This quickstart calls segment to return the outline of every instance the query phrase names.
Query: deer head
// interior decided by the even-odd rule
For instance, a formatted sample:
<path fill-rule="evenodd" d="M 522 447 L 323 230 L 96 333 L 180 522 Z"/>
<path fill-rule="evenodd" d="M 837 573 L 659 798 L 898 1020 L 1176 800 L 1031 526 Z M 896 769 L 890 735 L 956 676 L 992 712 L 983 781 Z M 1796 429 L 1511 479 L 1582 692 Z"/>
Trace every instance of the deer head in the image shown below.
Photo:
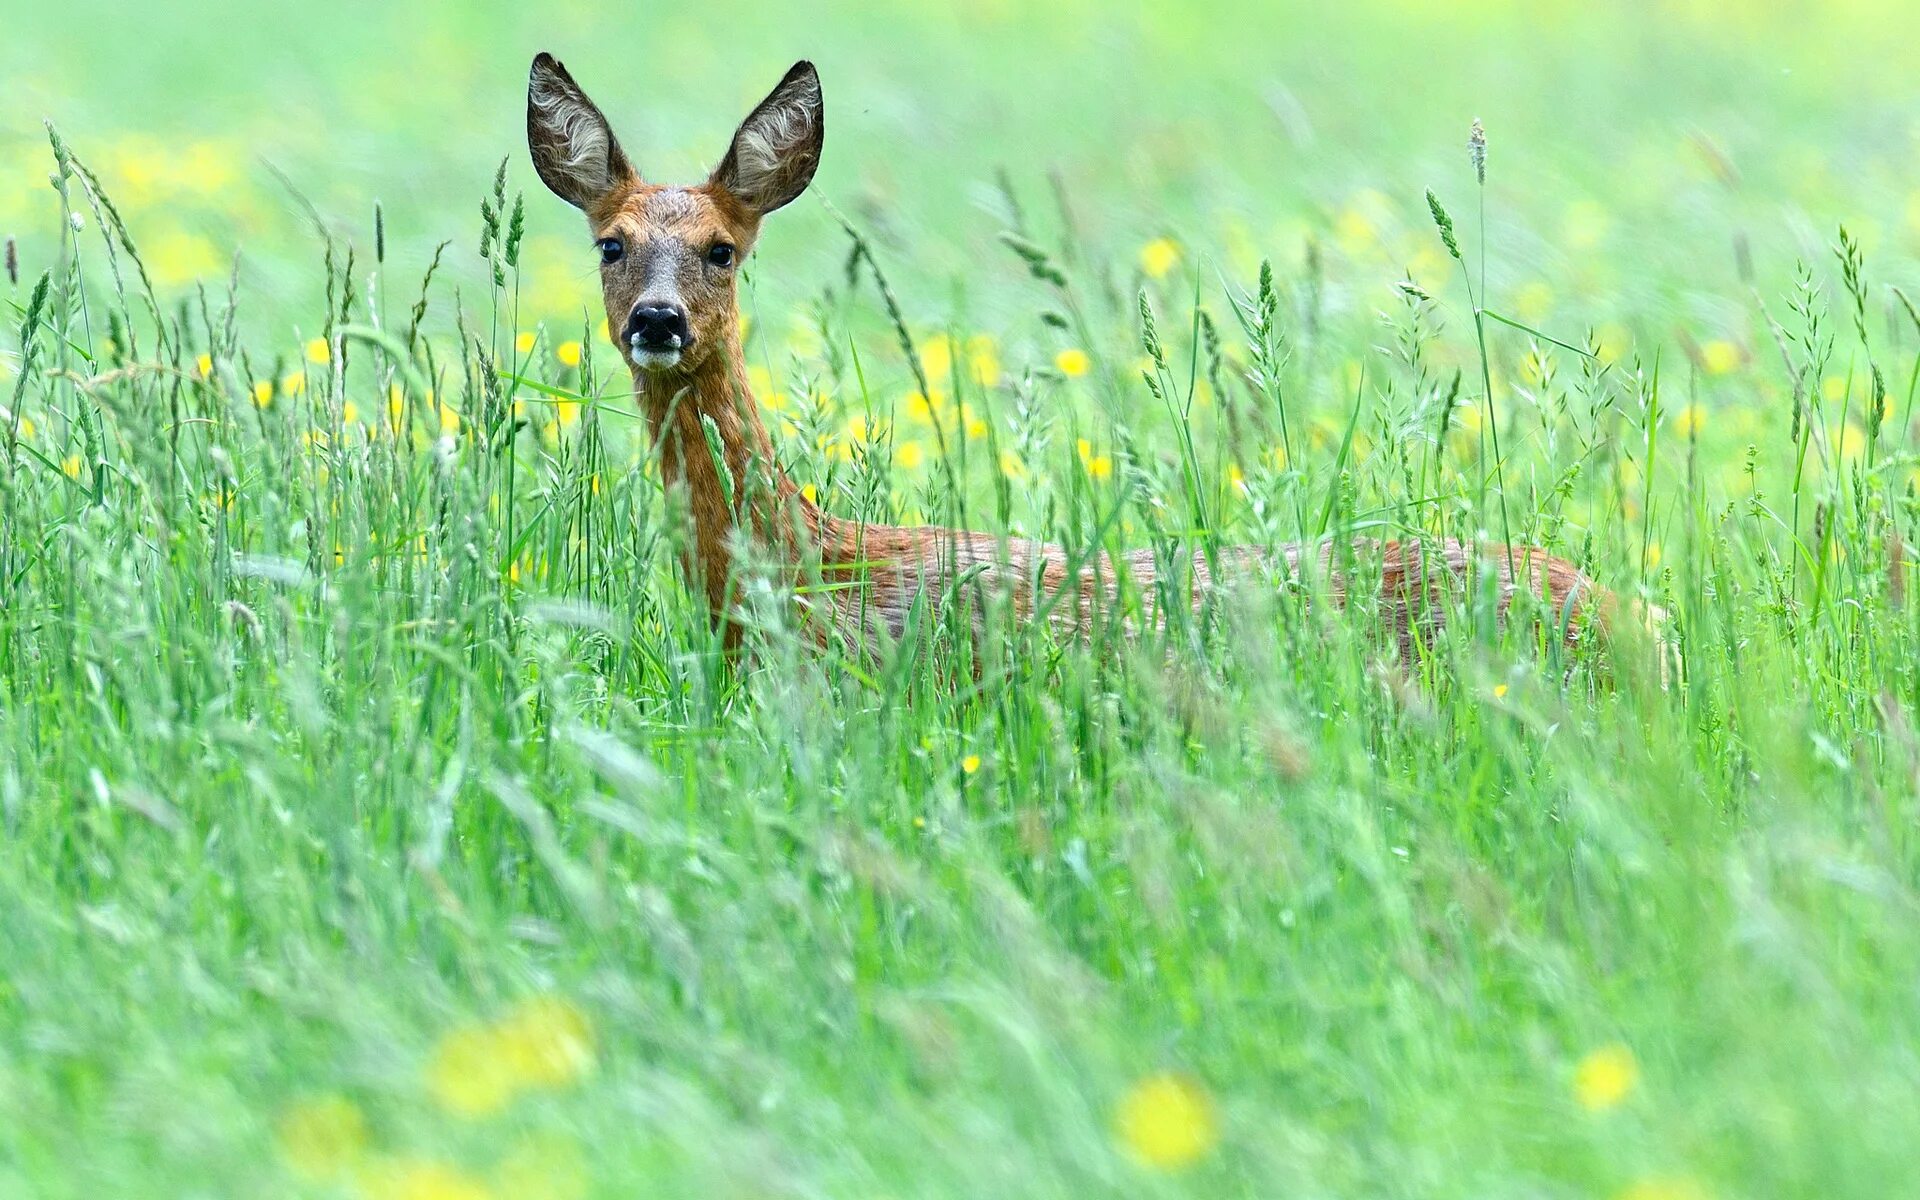
<path fill-rule="evenodd" d="M 556 59 L 541 52 L 530 71 L 527 118 L 529 147 L 536 170 L 550 189 L 586 214 L 599 257 L 608 331 L 639 375 L 692 374 L 737 340 L 736 280 L 738 268 L 752 249 L 763 217 L 801 195 L 817 170 L 825 133 L 819 78 L 810 62 L 798 62 L 739 127 L 725 156 L 704 183 L 694 186 L 663 186 L 645 182 L 628 159 L 602 113 Z"/>

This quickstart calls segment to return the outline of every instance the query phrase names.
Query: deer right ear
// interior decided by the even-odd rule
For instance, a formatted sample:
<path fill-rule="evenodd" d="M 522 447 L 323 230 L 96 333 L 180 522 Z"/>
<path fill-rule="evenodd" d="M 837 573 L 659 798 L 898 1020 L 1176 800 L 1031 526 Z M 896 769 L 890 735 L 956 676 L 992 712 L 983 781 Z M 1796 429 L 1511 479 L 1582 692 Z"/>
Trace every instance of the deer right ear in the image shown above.
<path fill-rule="evenodd" d="M 527 127 L 530 156 L 541 179 L 557 196 L 586 211 L 635 174 L 603 114 L 578 85 L 559 61 L 543 51 L 533 61 L 529 77 Z"/>

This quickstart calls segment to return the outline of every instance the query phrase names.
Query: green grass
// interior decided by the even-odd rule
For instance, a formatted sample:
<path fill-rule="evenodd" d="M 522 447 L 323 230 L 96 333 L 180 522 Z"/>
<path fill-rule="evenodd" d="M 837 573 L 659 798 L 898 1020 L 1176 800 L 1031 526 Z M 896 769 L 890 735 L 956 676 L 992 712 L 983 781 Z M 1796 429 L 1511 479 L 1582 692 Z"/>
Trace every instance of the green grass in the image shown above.
<path fill-rule="evenodd" d="M 0 375 L 0 1196 L 769 1196 L 1885 1197 L 1905 1187 L 1920 1110 L 1920 649 L 1912 591 L 1920 229 L 1908 223 L 1914 94 L 1898 59 L 1915 19 L 1891 6 L 1464 7 L 1443 19 L 1376 2 L 1342 12 L 979 3 L 873 17 L 856 6 L 630 30 L 589 8 L 548 15 L 427 5 L 349 12 L 288 42 L 187 4 L 166 15 L 30 15 L 0 90 L 0 220 L 20 235 Z M 696 176 L 749 103 L 801 52 L 821 62 L 831 133 L 817 193 L 774 218 L 749 276 L 749 345 L 786 468 L 836 512 L 1162 549 L 1437 533 L 1541 543 L 1631 600 L 1665 607 L 1685 678 L 1662 688 L 1642 646 L 1602 664 L 1545 651 L 1539 623 L 1500 634 L 1471 594 L 1426 659 L 1393 664 L 1373 611 L 1267 587 L 1136 645 L 1061 646 L 1000 626 L 975 664 L 944 626 L 866 659 L 811 653 L 767 605 L 745 661 L 729 662 L 675 565 L 677 540 L 592 299 L 592 255 L 567 209 L 537 187 L 518 140 L 524 62 L 543 45 L 567 58 L 646 170 Z M 524 186 L 526 236 L 480 260 L 480 197 L 511 215 Z M 1128 1121 L 1195 1138 L 1191 1163 L 1140 1162 Z M 1484 192 L 1464 150 L 1473 115 L 1492 137 Z M 1445 250 L 1425 189 L 1451 214 L 1463 261 Z M 25 112 L 51 114 L 71 151 L 58 157 Z"/>

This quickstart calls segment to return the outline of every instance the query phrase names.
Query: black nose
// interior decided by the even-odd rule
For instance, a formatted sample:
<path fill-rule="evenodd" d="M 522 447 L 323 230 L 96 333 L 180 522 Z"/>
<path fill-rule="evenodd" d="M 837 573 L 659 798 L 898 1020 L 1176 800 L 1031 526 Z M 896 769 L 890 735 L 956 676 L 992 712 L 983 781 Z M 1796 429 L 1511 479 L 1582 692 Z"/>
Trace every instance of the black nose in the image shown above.
<path fill-rule="evenodd" d="M 640 304 L 632 310 L 624 331 L 624 339 L 630 345 L 650 351 L 683 350 L 693 342 L 685 311 L 676 305 Z"/>

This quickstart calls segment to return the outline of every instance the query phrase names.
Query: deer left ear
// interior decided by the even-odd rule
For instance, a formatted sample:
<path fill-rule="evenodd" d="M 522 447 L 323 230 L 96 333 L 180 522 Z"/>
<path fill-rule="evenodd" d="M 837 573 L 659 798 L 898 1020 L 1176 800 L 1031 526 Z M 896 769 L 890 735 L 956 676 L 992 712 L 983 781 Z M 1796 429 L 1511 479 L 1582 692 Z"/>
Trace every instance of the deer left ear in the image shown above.
<path fill-rule="evenodd" d="M 537 172 L 550 189 L 576 207 L 589 211 L 618 186 L 635 177 L 631 166 L 600 109 L 587 96 L 560 62 L 544 51 L 534 59 L 529 76 L 527 127 L 529 150 Z"/>
<path fill-rule="evenodd" d="M 812 179 L 819 164 L 824 138 L 824 114 L 820 81 L 812 63 L 803 60 L 792 67 L 782 81 L 739 127 L 727 154 L 709 180 L 710 185 L 724 188 L 746 207 L 762 217 L 799 197 Z"/>

